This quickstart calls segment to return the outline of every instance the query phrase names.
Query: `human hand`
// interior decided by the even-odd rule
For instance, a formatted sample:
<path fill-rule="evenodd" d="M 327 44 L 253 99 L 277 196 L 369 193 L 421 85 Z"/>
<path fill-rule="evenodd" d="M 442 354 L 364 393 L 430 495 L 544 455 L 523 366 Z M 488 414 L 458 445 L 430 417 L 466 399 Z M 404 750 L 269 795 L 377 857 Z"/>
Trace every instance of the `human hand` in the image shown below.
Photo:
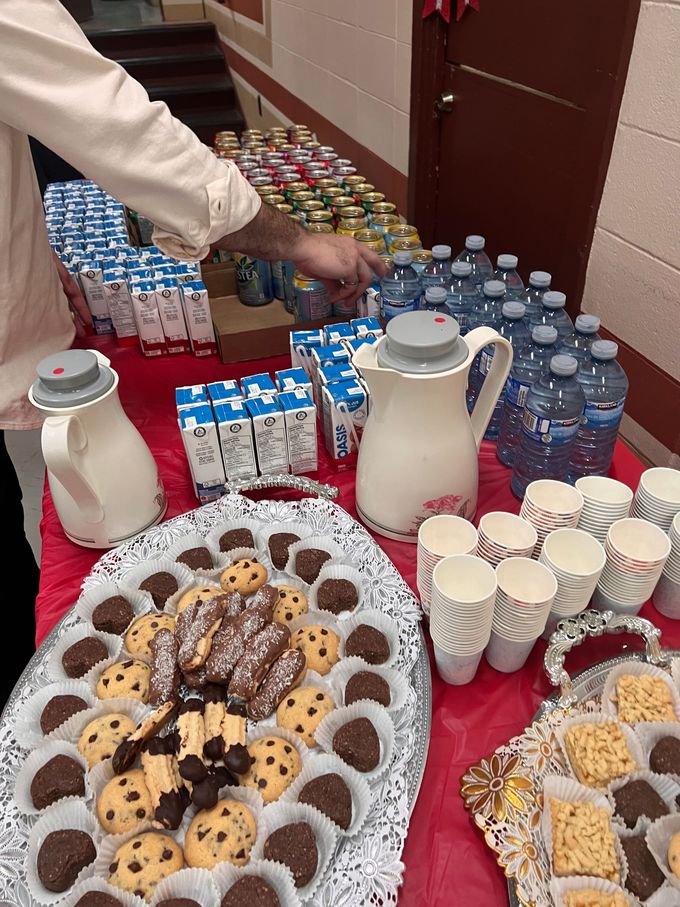
<path fill-rule="evenodd" d="M 371 283 L 374 274 L 381 278 L 386 270 L 386 265 L 379 255 L 348 236 L 304 233 L 300 237 L 292 256 L 295 266 L 302 274 L 321 280 L 328 290 L 332 301 L 346 300 L 353 301 L 359 298 Z"/>
<path fill-rule="evenodd" d="M 73 317 L 77 335 L 81 337 L 87 335 L 87 328 L 93 329 L 93 322 L 91 314 L 77 282 L 56 254 L 52 252 L 53 259 L 64 292 L 68 300 L 69 306 Z"/>

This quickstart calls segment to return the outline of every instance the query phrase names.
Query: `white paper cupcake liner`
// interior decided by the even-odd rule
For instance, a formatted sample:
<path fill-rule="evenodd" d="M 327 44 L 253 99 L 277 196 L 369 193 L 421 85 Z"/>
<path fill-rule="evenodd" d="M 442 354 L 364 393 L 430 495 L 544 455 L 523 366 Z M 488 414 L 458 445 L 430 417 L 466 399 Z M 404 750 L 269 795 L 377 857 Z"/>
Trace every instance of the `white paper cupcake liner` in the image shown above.
<path fill-rule="evenodd" d="M 365 580 L 355 568 L 345 564 L 333 564 L 322 568 L 317 579 L 311 587 L 309 594 L 309 604 L 310 610 L 333 614 L 334 612 L 321 609 L 318 603 L 318 591 L 323 582 L 327 580 L 347 580 L 353 584 L 357 591 L 358 602 L 352 611 L 343 611 L 336 615 L 339 621 L 347 620 L 367 605 L 367 588 Z"/>
<path fill-rule="evenodd" d="M 94 630 L 89 624 L 82 623 L 69 630 L 57 640 L 49 656 L 47 664 L 47 671 L 50 678 L 55 681 L 82 680 L 89 684 L 89 680 L 91 673 L 107 662 L 112 663 L 117 657 L 122 648 L 122 641 L 120 637 Z M 97 664 L 88 672 L 80 678 L 70 678 L 66 673 L 62 664 L 62 657 L 69 648 L 77 642 L 88 637 L 93 637 L 103 642 L 109 653 L 108 659 L 104 659 Z"/>
<path fill-rule="evenodd" d="M 226 552 L 220 552 L 220 538 L 226 532 L 235 529 L 249 529 L 253 536 L 254 543 L 252 547 L 254 554 L 264 555 L 268 552 L 259 545 L 258 538 L 262 530 L 264 524 L 258 520 L 246 517 L 224 520 L 214 527 L 207 533 L 206 537 L 209 547 L 222 554 L 229 556 L 233 551 L 244 550 L 252 550 L 247 546 L 237 546 Z M 233 557 L 226 562 L 231 564 Z"/>
<path fill-rule="evenodd" d="M 220 900 L 212 872 L 201 868 L 185 868 L 162 880 L 156 887 L 154 895 L 150 903 L 153 907 L 165 899 L 176 898 L 191 898 L 203 907 L 219 907 Z"/>
<path fill-rule="evenodd" d="M 176 540 L 168 549 L 166 555 L 177 563 L 177 557 L 185 551 L 194 548 L 205 547 L 209 550 L 213 564 L 211 569 L 204 568 L 192 569 L 182 562 L 178 562 L 196 576 L 201 577 L 214 576 L 215 572 L 227 566 L 230 561 L 228 555 L 219 551 L 219 548 L 212 545 L 200 533 L 192 532 L 185 535 Z"/>
<path fill-rule="evenodd" d="M 659 667 L 643 662 L 630 660 L 617 665 L 610 670 L 603 690 L 601 699 L 603 712 L 618 719 L 618 711 L 616 701 L 616 685 L 619 678 L 625 675 L 641 676 L 646 675 L 661 680 L 666 684 L 671 696 L 676 719 L 680 722 L 680 695 L 670 675 Z"/>
<path fill-rule="evenodd" d="M 669 776 L 656 774 L 648 770 L 640 770 L 611 782 L 607 789 L 607 794 L 614 817 L 615 822 L 635 834 L 641 834 L 648 828 L 652 821 L 649 817 L 641 816 L 634 827 L 630 829 L 625 825 L 622 818 L 616 814 L 616 806 L 613 793 L 632 781 L 642 780 L 647 782 L 659 795 L 668 806 L 669 814 L 676 814 L 678 811 L 675 798 L 680 792 L 680 785 Z"/>
<path fill-rule="evenodd" d="M 76 885 L 63 903 L 63 907 L 76 907 L 79 901 L 86 893 L 93 892 L 102 892 L 110 895 L 116 898 L 122 903 L 123 907 L 147 907 L 147 903 L 141 898 L 129 892 L 125 892 L 118 888 L 109 884 L 102 879 L 95 876 L 92 877 Z"/>
<path fill-rule="evenodd" d="M 124 575 L 119 585 L 123 595 L 127 592 L 140 592 L 147 600 L 152 610 L 160 610 L 166 613 L 175 613 L 167 609 L 169 604 L 174 599 L 184 593 L 197 584 L 193 573 L 184 565 L 178 563 L 166 555 L 158 558 L 142 561 Z M 174 576 L 178 584 L 178 592 L 169 597 L 163 609 L 157 609 L 150 592 L 139 589 L 140 583 L 150 576 L 160 572 L 168 572 Z"/>
<path fill-rule="evenodd" d="M 630 727 L 609 715 L 601 713 L 594 713 L 576 716 L 565 720 L 555 731 L 558 742 L 565 757 L 566 764 L 570 767 L 575 778 L 576 774 L 566 746 L 566 734 L 569 729 L 580 724 L 600 724 L 611 723 L 618 724 L 621 729 L 631 755 L 637 766 L 637 770 L 648 768 L 641 742 Z"/>
<path fill-rule="evenodd" d="M 355 630 L 361 625 L 368 625 L 380 631 L 388 640 L 390 651 L 389 658 L 380 666 L 391 667 L 396 663 L 400 652 L 399 631 L 397 623 L 383 612 L 376 609 L 366 609 L 359 613 L 355 613 L 338 622 L 338 628 L 343 640 L 343 653 L 344 645 L 351 634 Z M 363 659 L 365 664 L 370 664 Z"/>
<path fill-rule="evenodd" d="M 333 748 L 333 737 L 337 730 L 351 720 L 364 717 L 371 721 L 377 733 L 380 744 L 380 759 L 378 764 L 372 771 L 359 773 L 370 783 L 378 779 L 388 770 L 392 755 L 395 735 L 394 724 L 387 711 L 381 706 L 373 702 L 364 700 L 342 708 L 337 709 L 325 716 L 317 728 L 315 738 L 323 751 L 333 755 L 337 755 Z"/>
<path fill-rule="evenodd" d="M 186 831 L 186 824 L 183 822 L 179 829 L 173 832 L 157 828 L 152 823 L 148 822 L 128 832 L 116 835 L 104 835 L 99 844 L 97 856 L 94 865 L 93 876 L 111 885 L 118 896 L 118 892 L 124 891 L 109 882 L 109 868 L 118 849 L 129 840 L 138 835 L 148 832 L 163 834 L 183 847 L 184 836 Z M 144 900 L 143 903 L 149 903 Z"/>
<path fill-rule="evenodd" d="M 271 535 L 278 533 L 286 533 L 295 534 L 299 536 L 301 542 L 312 535 L 313 529 L 308 524 L 301 521 L 286 521 L 280 523 L 260 524 L 257 537 L 257 547 L 263 554 L 273 569 L 282 569 L 274 567 L 269 548 L 269 539 Z"/>
<path fill-rule="evenodd" d="M 85 790 L 83 796 L 71 796 L 65 797 L 56 802 L 78 801 L 87 802 L 91 800 L 93 792 L 88 779 L 88 764 L 75 745 L 63 740 L 49 740 L 30 753 L 17 773 L 14 792 L 14 800 L 19 811 L 25 815 L 38 815 L 45 812 L 50 806 L 41 809 L 37 808 L 33 803 L 30 791 L 31 784 L 36 773 L 48 762 L 57 755 L 64 755 L 70 757 L 83 767 L 84 775 L 84 786 Z"/>
<path fill-rule="evenodd" d="M 45 887 L 38 876 L 37 861 L 39 851 L 45 839 L 51 832 L 72 829 L 82 831 L 90 835 L 97 849 L 101 839 L 98 823 L 85 802 L 71 800 L 52 806 L 46 810 L 30 831 L 25 865 L 27 886 L 31 897 L 41 905 L 50 905 L 64 898 L 68 892 L 52 892 Z M 96 861 L 83 868 L 75 881 L 74 886 L 94 874 Z"/>
<path fill-rule="evenodd" d="M 142 591 L 126 590 L 124 594 L 117 583 L 107 582 L 90 588 L 82 593 L 75 606 L 75 611 L 80 618 L 95 629 L 92 625 L 92 615 L 98 605 L 112 596 L 123 595 L 129 602 L 134 613 L 134 617 L 124 632 L 120 634 L 121 640 L 130 625 L 136 618 L 152 610 L 148 597 Z"/>
<path fill-rule="evenodd" d="M 566 895 L 572 891 L 590 889 L 610 895 L 621 894 L 626 898 L 627 907 L 639 907 L 639 901 L 632 895 L 616 884 L 603 879 L 593 877 L 583 876 L 581 877 L 554 877 L 550 884 L 550 890 L 556 907 L 567 907 Z"/>
<path fill-rule="evenodd" d="M 657 742 L 664 737 L 669 736 L 674 737 L 680 740 L 680 723 L 670 722 L 642 722 L 636 725 L 635 733 L 640 742 L 644 759 L 644 768 L 650 767 L 650 754 Z M 680 775 L 668 774 L 680 784 Z"/>
<path fill-rule="evenodd" d="M 40 724 L 40 718 L 45 707 L 52 698 L 58 695 L 71 695 L 81 697 L 91 707 L 96 706 L 97 700 L 90 687 L 85 681 L 68 679 L 49 684 L 35 692 L 24 705 L 16 721 L 15 734 L 16 740 L 22 748 L 31 749 L 46 740 L 52 739 L 58 728 L 46 735 L 43 734 Z"/>
<path fill-rule="evenodd" d="M 324 753 L 311 758 L 301 773 L 281 798 L 281 802 L 298 802 L 299 795 L 305 785 L 313 779 L 325 774 L 334 773 L 343 778 L 350 791 L 352 799 L 352 822 L 346 830 L 337 827 L 339 837 L 352 837 L 360 831 L 365 822 L 373 802 L 373 795 L 367 782 L 360 774 L 335 755 Z"/>
<path fill-rule="evenodd" d="M 677 657 L 672 660 L 671 665 L 671 676 L 675 685 L 677 690 L 680 691 L 680 658 Z"/>
<path fill-rule="evenodd" d="M 404 675 L 397 670 L 383 665 L 368 665 L 363 659 L 356 656 L 344 658 L 332 668 L 326 679 L 333 689 L 338 706 L 345 706 L 344 694 L 347 683 L 352 676 L 359 672 L 370 672 L 382 677 L 389 685 L 391 696 L 391 700 L 389 705 L 385 707 L 389 713 L 397 713 L 405 706 L 409 692 L 409 686 Z"/>
<path fill-rule="evenodd" d="M 87 725 L 96 718 L 111 714 L 118 713 L 126 715 L 134 722 L 135 726 L 150 714 L 150 708 L 136 700 L 123 697 L 118 697 L 103 701 L 98 701 L 97 705 L 92 708 L 79 713 L 73 716 L 59 728 L 53 732 L 53 739 L 66 740 L 77 746 L 80 737 Z"/>
<path fill-rule="evenodd" d="M 226 785 L 218 792 L 218 802 L 222 800 L 233 800 L 243 804 L 251 811 L 256 823 L 256 835 L 250 851 L 252 855 L 261 836 L 262 816 L 265 805 L 261 795 L 251 788 L 233 785 Z M 184 833 L 184 840 L 194 818 L 203 811 L 191 803 L 183 816 L 182 826 Z"/>
<path fill-rule="evenodd" d="M 325 551 L 331 555 L 330 561 L 325 562 L 324 567 L 332 566 L 332 565 L 346 561 L 346 555 L 342 548 L 333 540 L 327 536 L 311 535 L 294 544 L 289 547 L 289 557 L 285 568 L 285 572 L 301 580 L 295 568 L 295 563 L 297 554 L 302 551 L 308 549 L 317 549 Z"/>
<path fill-rule="evenodd" d="M 675 834 L 680 833 L 680 815 L 676 814 L 660 818 L 649 827 L 646 836 L 646 843 L 656 862 L 667 880 L 675 891 L 680 892 L 680 880 L 671 870 L 668 862 L 667 853 L 670 840 Z"/>
<path fill-rule="evenodd" d="M 264 846 L 269 835 L 277 829 L 290 823 L 307 822 L 315 833 L 318 855 L 317 869 L 311 881 L 296 891 L 301 901 L 307 901 L 313 896 L 334 853 L 338 837 L 336 826 L 318 811 L 304 804 L 279 802 L 266 807 L 262 815 L 263 832 L 261 838 L 258 834 L 257 846 L 253 851 L 253 859 L 264 859 Z"/>
<path fill-rule="evenodd" d="M 251 875 L 259 876 L 267 882 L 275 891 L 282 907 L 301 907 L 301 903 L 295 888 L 290 870 L 282 864 L 270 861 L 252 858 L 245 867 L 238 867 L 225 863 L 221 864 L 213 870 L 212 878 L 218 894 L 218 903 L 240 878 Z"/>

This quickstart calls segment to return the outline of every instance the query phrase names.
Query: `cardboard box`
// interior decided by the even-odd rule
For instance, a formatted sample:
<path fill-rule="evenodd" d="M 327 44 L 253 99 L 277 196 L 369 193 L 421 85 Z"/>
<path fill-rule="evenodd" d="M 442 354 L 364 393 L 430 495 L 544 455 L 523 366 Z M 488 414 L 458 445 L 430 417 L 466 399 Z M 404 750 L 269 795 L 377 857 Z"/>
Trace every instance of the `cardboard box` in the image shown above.
<path fill-rule="evenodd" d="M 203 0 L 161 0 L 161 8 L 164 21 L 169 22 L 177 22 L 201 20 L 205 18 L 205 13 Z"/>

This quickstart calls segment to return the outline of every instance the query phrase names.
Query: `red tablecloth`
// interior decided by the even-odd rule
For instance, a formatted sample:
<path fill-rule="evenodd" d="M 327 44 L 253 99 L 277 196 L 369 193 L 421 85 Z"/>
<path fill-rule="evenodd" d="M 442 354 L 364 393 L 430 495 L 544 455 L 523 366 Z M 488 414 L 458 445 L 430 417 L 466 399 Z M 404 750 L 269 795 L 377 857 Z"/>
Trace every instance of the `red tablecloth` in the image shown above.
<path fill-rule="evenodd" d="M 433 671 L 433 708 L 431 738 L 425 775 L 403 855 L 406 871 L 399 903 L 405 907 L 462 907 L 469 904 L 498 905 L 506 903 L 506 883 L 479 831 L 472 826 L 458 793 L 460 778 L 467 767 L 522 730 L 551 689 L 541 667 L 545 645 L 539 642 L 524 669 L 513 675 L 501 675 L 483 661 L 473 684 L 459 688 L 445 685 Z M 285 357 L 225 367 L 215 359 L 199 360 L 187 355 L 147 362 L 136 349 L 119 349 L 106 337 L 89 341 L 109 357 L 120 376 L 120 396 L 126 411 L 142 433 L 158 463 L 169 498 L 168 518 L 196 507 L 184 452 L 175 419 L 174 388 L 179 385 L 201 383 L 287 367 Z M 38 643 L 75 601 L 83 578 L 101 554 L 75 545 L 63 535 L 49 494 L 46 490 L 42 525 L 43 545 L 40 594 L 37 603 Z M 493 445 L 484 443 L 480 456 L 479 516 L 493 509 L 518 512 L 519 504 L 509 492 L 509 472 L 497 461 Z M 570 656 L 569 667 L 573 671 L 620 651 L 624 643 L 639 648 L 639 640 L 614 637 L 590 642 Z M 377 538 L 411 587 L 415 589 L 416 546 Z M 618 445 L 611 475 L 635 488 L 644 467 L 624 445 Z M 353 472 L 333 472 L 322 456 L 319 478 L 339 486 L 341 504 L 355 517 Z M 642 613 L 663 629 L 665 646 L 680 646 L 680 630 L 647 604 Z"/>

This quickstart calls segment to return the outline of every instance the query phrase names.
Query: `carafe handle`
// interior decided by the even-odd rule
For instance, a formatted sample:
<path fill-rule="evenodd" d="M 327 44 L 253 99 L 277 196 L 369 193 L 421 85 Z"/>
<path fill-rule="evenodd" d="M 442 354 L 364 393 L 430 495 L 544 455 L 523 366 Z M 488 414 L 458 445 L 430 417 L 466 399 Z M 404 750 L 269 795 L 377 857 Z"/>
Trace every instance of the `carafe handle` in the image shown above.
<path fill-rule="evenodd" d="M 473 361 L 475 356 L 485 347 L 491 344 L 496 346 L 490 370 L 486 377 L 470 417 L 475 442 L 478 450 L 494 410 L 497 401 L 503 389 L 512 364 L 513 353 L 511 344 L 494 329 L 487 326 L 481 326 L 471 331 L 463 338 L 469 348 Z"/>
<path fill-rule="evenodd" d="M 72 453 L 84 450 L 87 446 L 87 436 L 79 419 L 76 415 L 49 416 L 43 424 L 42 435 L 42 450 L 47 469 L 63 486 L 74 501 L 86 520 L 91 523 L 100 523 L 104 518 L 104 509 L 102 503 L 89 482 L 75 463 Z"/>

